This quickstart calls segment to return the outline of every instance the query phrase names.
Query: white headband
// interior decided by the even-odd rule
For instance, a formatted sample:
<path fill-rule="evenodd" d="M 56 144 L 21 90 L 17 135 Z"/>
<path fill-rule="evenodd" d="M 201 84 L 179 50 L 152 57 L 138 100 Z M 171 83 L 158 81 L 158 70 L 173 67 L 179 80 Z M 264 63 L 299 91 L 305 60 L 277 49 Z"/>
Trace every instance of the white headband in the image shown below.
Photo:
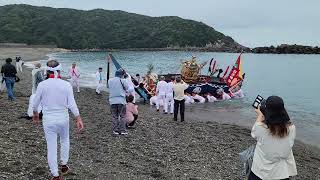
<path fill-rule="evenodd" d="M 56 72 L 61 70 L 61 64 L 59 64 L 59 65 L 53 68 L 54 67 L 48 67 L 47 65 L 46 69 L 47 71 L 51 71 L 54 72 L 55 79 L 56 78 L 58 78 L 58 72 Z"/>

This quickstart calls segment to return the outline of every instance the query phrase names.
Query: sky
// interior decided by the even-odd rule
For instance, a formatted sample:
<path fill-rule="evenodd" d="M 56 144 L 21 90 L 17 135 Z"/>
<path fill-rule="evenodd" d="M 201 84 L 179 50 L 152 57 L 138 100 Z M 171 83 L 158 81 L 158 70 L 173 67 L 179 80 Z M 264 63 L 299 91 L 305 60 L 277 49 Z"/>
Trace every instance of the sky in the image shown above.
<path fill-rule="evenodd" d="M 177 16 L 202 22 L 231 37 L 239 43 L 248 47 L 267 46 L 285 44 L 298 44 L 305 45 L 320 46 L 320 0 L 0 0 L 0 5 L 15 4 L 27 4 L 39 6 L 45 6 L 61 8 L 70 8 L 88 10 L 99 8 L 110 10 L 121 10 L 134 13 L 152 16 Z"/>

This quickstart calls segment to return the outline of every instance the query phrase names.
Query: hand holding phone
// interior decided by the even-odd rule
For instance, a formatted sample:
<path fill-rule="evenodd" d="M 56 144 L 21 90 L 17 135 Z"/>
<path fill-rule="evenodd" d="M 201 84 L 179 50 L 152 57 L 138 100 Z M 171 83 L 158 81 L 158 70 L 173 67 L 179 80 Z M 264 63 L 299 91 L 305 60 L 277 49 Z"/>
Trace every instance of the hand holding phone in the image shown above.
<path fill-rule="evenodd" d="M 258 109 L 259 106 L 264 99 L 262 96 L 258 95 L 254 101 L 252 105 L 255 109 Z"/>

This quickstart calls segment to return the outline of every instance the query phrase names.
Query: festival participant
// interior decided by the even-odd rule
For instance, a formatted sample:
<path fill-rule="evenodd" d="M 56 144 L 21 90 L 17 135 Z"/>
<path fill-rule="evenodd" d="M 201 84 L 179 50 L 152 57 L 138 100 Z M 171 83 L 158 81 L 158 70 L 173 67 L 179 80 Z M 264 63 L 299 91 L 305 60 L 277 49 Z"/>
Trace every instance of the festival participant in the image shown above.
<path fill-rule="evenodd" d="M 98 72 L 96 74 L 96 81 L 97 85 L 96 90 L 96 94 L 100 95 L 103 87 L 103 78 L 102 71 L 102 67 L 99 67 Z"/>
<path fill-rule="evenodd" d="M 195 102 L 200 103 L 205 103 L 205 98 L 195 93 L 192 93 L 192 98 L 193 98 Z"/>
<path fill-rule="evenodd" d="M 296 163 L 293 154 L 292 149 L 296 135 L 296 128 L 290 119 L 288 114 L 285 109 L 283 99 L 277 96 L 271 96 L 267 98 L 265 105 L 263 105 L 256 110 L 257 115 L 257 119 L 252 129 L 251 134 L 254 139 L 256 139 L 257 143 L 255 148 L 251 170 L 248 180 L 273 179 L 288 179 L 292 176 L 297 175 Z"/>
<path fill-rule="evenodd" d="M 158 98 L 157 98 L 158 100 L 156 106 L 157 111 L 159 111 L 160 105 L 160 101 L 163 101 L 164 103 L 164 107 L 166 107 L 166 94 L 167 82 L 165 81 L 165 77 L 163 76 L 161 76 L 156 88 L 156 94 Z"/>
<path fill-rule="evenodd" d="M 110 110 L 111 110 L 112 117 L 113 121 L 113 134 L 118 135 L 127 135 L 128 133 L 126 129 L 126 122 L 125 118 L 126 114 L 126 93 L 134 91 L 134 89 L 129 89 L 129 87 L 128 82 L 124 79 L 125 71 L 121 69 L 120 69 L 115 72 L 115 77 L 111 78 L 108 82 L 109 92 L 109 103 L 111 106 Z"/>
<path fill-rule="evenodd" d="M 76 64 L 77 63 L 73 62 L 71 67 L 69 69 L 69 74 L 68 72 L 70 79 L 71 77 L 71 84 L 72 86 L 76 86 L 77 87 L 77 91 L 79 94 L 80 90 L 80 87 L 79 82 L 80 74 L 79 70 L 76 66 Z"/>
<path fill-rule="evenodd" d="M 14 101 L 15 99 L 14 94 L 14 90 L 13 90 L 16 79 L 16 76 L 17 72 L 16 67 L 11 64 L 12 60 L 11 58 L 7 58 L 6 60 L 6 64 L 3 65 L 1 69 L 1 73 L 3 78 L 5 81 L 8 95 L 8 99 L 11 101 Z"/>
<path fill-rule="evenodd" d="M 23 61 L 21 57 L 16 57 L 16 67 L 18 72 L 22 72 L 22 67 Z"/>
<path fill-rule="evenodd" d="M 57 158 L 57 138 L 59 135 L 61 145 L 60 147 L 61 169 L 62 176 L 68 173 L 70 169 L 68 166 L 70 142 L 69 137 L 69 115 L 68 110 L 69 108 L 76 118 L 76 123 L 79 131 L 83 129 L 83 123 L 78 110 L 73 94 L 72 86 L 66 81 L 62 80 L 60 74 L 61 66 L 58 62 L 54 60 L 47 61 L 47 80 L 43 81 L 39 84 L 37 89 L 33 107 L 33 120 L 35 124 L 39 124 L 39 115 L 38 108 L 41 103 L 43 110 L 43 122 L 42 120 L 46 140 L 47 144 L 47 155 L 49 167 L 54 180 L 57 180 L 61 178 L 59 174 Z"/>
<path fill-rule="evenodd" d="M 135 78 L 140 85 L 143 81 L 143 78 L 140 77 L 140 74 L 136 74 L 136 78 Z"/>
<path fill-rule="evenodd" d="M 41 82 L 44 80 L 43 74 L 40 68 L 41 68 L 41 64 L 39 63 L 35 63 L 35 67 L 32 71 L 31 73 L 32 75 L 32 94 L 29 99 L 29 105 L 27 115 L 28 113 L 28 117 L 25 118 L 30 119 L 31 119 L 33 115 L 33 105 L 34 99 L 36 95 L 36 91 L 39 84 Z M 41 105 L 40 105 L 38 109 L 38 112 L 42 112 L 40 111 L 42 110 Z"/>
<path fill-rule="evenodd" d="M 175 78 L 173 75 L 171 78 L 171 82 L 167 83 L 166 92 L 166 102 L 164 103 L 165 107 L 164 106 L 165 112 L 166 115 L 168 113 L 169 105 L 170 107 L 170 114 L 173 114 L 174 110 L 174 104 L 173 91 L 173 87 L 175 79 Z"/>
<path fill-rule="evenodd" d="M 234 90 L 236 91 L 233 93 L 230 91 L 231 97 L 235 99 L 239 99 L 244 97 L 244 95 L 242 91 L 240 86 L 238 85 L 237 85 Z"/>
<path fill-rule="evenodd" d="M 185 102 L 185 104 L 191 104 L 195 103 L 193 98 L 190 94 L 185 92 L 184 98 Z"/>
<path fill-rule="evenodd" d="M 126 80 L 129 87 L 129 89 L 134 89 L 135 87 L 135 85 L 133 84 L 131 75 L 129 73 L 125 73 L 124 77 Z M 135 91 L 131 91 L 133 92 L 128 92 L 127 91 L 126 96 L 132 95 L 134 98 L 133 103 L 135 103 L 136 99 L 135 95 L 136 95 Z"/>
<path fill-rule="evenodd" d="M 208 101 L 208 102 L 212 103 L 216 101 L 217 101 L 217 99 L 214 95 L 213 97 L 211 93 L 208 93 L 206 97 L 207 97 Z"/>
<path fill-rule="evenodd" d="M 126 124 L 127 128 L 129 128 L 133 127 L 138 117 L 138 106 L 133 103 L 134 98 L 133 95 L 129 95 L 127 98 L 126 111 Z"/>
<path fill-rule="evenodd" d="M 232 98 L 226 93 L 225 94 L 224 90 L 221 88 L 217 90 L 217 93 L 219 97 L 217 99 L 221 101 L 228 100 Z"/>
<path fill-rule="evenodd" d="M 178 110 L 180 106 L 180 112 L 181 122 L 185 121 L 184 120 L 185 103 L 184 96 L 184 92 L 188 87 L 189 85 L 182 81 L 181 76 L 177 76 L 176 78 L 176 82 L 173 87 L 174 93 L 174 120 L 177 121 Z"/>

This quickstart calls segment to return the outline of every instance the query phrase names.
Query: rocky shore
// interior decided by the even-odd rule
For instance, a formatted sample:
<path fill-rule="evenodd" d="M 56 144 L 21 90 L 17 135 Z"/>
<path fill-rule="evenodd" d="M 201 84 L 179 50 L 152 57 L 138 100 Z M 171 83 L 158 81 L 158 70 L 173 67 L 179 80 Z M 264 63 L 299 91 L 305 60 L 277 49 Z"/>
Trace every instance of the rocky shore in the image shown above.
<path fill-rule="evenodd" d="M 298 45 L 294 44 L 294 45 L 283 44 L 281 45 L 276 47 L 272 46 L 268 47 L 257 47 L 252 49 L 251 52 L 261 54 L 259 53 L 268 54 L 320 54 L 320 47 L 316 46 L 317 47 Z"/>
<path fill-rule="evenodd" d="M 115 137 L 111 135 L 111 117 L 106 93 L 98 97 L 92 89 L 81 89 L 81 93 L 75 95 L 85 126 L 85 131 L 81 133 L 76 131 L 74 122 L 71 122 L 71 146 L 70 165 L 73 172 L 64 179 L 167 179 L 244 179 L 241 173 L 242 165 L 237 154 L 255 142 L 250 136 L 250 130 L 239 126 L 210 122 L 200 122 L 192 121 L 188 116 L 188 108 L 186 114 L 186 123 L 174 122 L 170 115 L 161 115 L 147 105 L 139 104 L 139 118 L 135 129 L 130 130 L 129 135 Z M 25 70 L 21 77 L 21 82 L 16 84 L 16 93 L 17 99 L 14 103 L 7 101 L 6 94 L 1 93 L 0 98 L 0 179 L 49 179 L 49 175 L 46 158 L 46 146 L 43 131 L 41 125 L 39 127 L 24 119 L 18 117 L 27 110 L 28 98 L 31 93 L 31 76 L 30 70 Z M 297 141 L 294 147 L 294 151 L 299 175 L 292 179 L 304 179 L 313 180 L 320 179 L 320 156 L 318 150 Z"/>

